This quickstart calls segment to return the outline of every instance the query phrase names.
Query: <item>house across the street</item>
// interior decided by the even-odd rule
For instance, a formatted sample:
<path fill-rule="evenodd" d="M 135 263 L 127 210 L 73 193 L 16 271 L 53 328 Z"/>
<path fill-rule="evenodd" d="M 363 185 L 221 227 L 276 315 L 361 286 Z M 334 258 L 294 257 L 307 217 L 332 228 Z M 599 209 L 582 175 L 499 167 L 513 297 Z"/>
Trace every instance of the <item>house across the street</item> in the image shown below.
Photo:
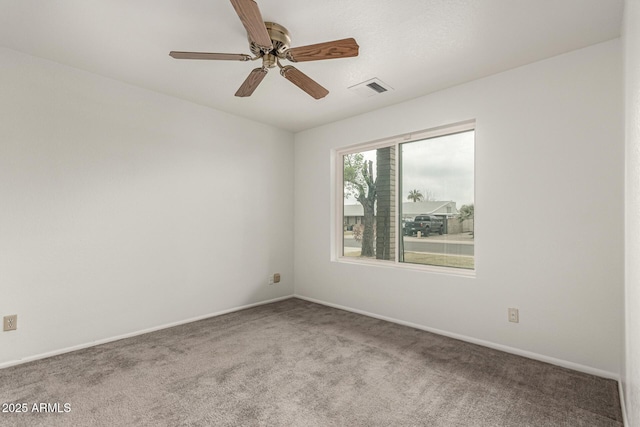
<path fill-rule="evenodd" d="M 412 219 L 417 215 L 435 215 L 445 220 L 454 217 L 458 215 L 458 212 L 455 201 L 422 201 L 420 202 L 404 202 L 402 205 L 402 211 L 401 216 L 403 220 L 408 219 Z M 362 205 L 358 203 L 359 204 L 344 205 L 344 224 L 347 229 L 351 229 L 354 225 L 363 223 L 364 212 Z"/>

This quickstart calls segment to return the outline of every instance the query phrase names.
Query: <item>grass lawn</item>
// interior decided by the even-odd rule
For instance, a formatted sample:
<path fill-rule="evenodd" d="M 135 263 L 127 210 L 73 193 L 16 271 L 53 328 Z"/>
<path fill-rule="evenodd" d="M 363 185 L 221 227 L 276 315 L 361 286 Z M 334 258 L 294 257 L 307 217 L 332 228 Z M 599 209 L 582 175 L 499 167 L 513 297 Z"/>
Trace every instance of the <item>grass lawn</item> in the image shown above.
<path fill-rule="evenodd" d="M 474 267 L 474 257 L 468 256 L 459 256 L 438 254 L 417 252 L 410 252 L 406 251 L 404 254 L 406 263 L 451 267 L 473 269 Z M 347 257 L 360 257 L 360 251 L 355 251 L 353 252 L 349 252 L 344 255 Z"/>

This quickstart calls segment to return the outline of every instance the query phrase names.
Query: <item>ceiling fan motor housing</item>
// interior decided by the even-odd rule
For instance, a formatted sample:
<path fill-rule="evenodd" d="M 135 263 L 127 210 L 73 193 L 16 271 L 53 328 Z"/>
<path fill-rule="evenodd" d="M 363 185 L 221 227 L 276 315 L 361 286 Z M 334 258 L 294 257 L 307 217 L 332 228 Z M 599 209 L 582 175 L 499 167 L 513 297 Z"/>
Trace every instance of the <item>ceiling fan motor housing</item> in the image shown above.
<path fill-rule="evenodd" d="M 273 22 L 264 22 L 265 26 L 273 44 L 273 49 L 268 54 L 274 55 L 284 60 L 285 51 L 289 49 L 291 44 L 291 39 L 289 31 L 281 25 Z M 265 54 L 259 46 L 257 46 L 249 37 L 250 49 L 255 56 L 261 56 Z M 267 61 L 269 68 L 273 68 L 275 65 L 275 57 L 272 61 Z"/>

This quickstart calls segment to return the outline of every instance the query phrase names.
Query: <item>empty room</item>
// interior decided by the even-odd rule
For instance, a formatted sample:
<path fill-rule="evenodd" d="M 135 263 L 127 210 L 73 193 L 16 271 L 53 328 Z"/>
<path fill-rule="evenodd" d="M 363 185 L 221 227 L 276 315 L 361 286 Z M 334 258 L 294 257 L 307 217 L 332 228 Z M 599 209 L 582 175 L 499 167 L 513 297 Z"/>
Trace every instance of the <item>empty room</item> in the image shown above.
<path fill-rule="evenodd" d="M 0 359 L 0 426 L 640 426 L 640 0 L 410 0 L 406 1 L 146 0 L 0 0 Z"/>

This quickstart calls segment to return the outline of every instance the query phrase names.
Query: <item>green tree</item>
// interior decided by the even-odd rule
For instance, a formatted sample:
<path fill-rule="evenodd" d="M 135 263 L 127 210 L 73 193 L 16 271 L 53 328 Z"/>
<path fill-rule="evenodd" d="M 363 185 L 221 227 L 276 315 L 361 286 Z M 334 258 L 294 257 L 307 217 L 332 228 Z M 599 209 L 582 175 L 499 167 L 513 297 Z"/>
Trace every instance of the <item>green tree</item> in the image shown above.
<path fill-rule="evenodd" d="M 463 205 L 460 209 L 458 215 L 458 221 L 461 223 L 465 220 L 474 218 L 474 204 L 469 204 L 471 205 Z"/>
<path fill-rule="evenodd" d="M 415 189 L 410 191 L 408 196 L 408 200 L 412 200 L 414 202 L 422 201 L 424 198 L 424 196 L 419 190 Z"/>
<path fill-rule="evenodd" d="M 474 204 L 469 204 L 471 205 L 463 205 L 460 209 L 458 215 L 458 220 L 461 224 L 462 223 L 466 220 L 473 220 L 474 218 Z M 474 231 L 473 231 L 469 234 L 474 237 Z"/>
<path fill-rule="evenodd" d="M 374 247 L 374 238 L 375 204 L 377 195 L 376 188 L 376 180 L 373 173 L 373 160 L 366 161 L 362 153 L 355 153 L 344 156 L 344 192 L 345 198 L 352 196 L 363 206 L 364 213 L 363 226 L 361 256 L 366 257 L 371 257 L 375 256 Z"/>

